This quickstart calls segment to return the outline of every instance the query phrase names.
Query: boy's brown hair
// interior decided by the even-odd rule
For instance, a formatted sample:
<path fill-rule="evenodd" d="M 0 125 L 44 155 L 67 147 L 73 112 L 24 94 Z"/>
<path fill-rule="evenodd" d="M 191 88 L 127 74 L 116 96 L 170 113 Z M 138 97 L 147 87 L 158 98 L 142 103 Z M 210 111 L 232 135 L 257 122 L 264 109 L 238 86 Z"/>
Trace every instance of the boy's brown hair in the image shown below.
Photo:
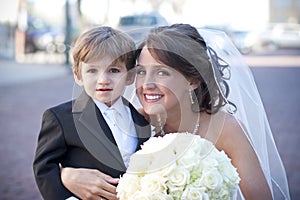
<path fill-rule="evenodd" d="M 135 52 L 136 48 L 133 39 L 127 34 L 108 26 L 98 26 L 100 27 L 95 27 L 81 34 L 77 39 L 73 47 L 73 56 L 74 64 L 73 69 L 75 74 L 80 76 L 81 74 L 80 72 L 82 63 L 88 63 L 101 60 L 103 58 L 108 58 L 112 59 L 113 63 L 125 63 L 126 67 L 128 71 L 135 66 Z"/>

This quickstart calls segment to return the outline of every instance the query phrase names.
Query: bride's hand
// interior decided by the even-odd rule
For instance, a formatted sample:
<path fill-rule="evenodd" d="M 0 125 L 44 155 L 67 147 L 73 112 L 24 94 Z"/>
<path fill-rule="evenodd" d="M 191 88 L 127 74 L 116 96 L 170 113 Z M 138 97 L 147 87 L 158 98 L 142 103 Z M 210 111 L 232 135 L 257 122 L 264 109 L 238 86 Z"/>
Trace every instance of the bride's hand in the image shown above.
<path fill-rule="evenodd" d="M 93 200 L 94 199 L 100 199 L 100 197 L 112 200 L 117 200 L 116 194 L 116 184 L 118 184 L 119 179 L 112 177 L 103 173 L 98 170 L 93 169 L 77 168 L 71 168 L 67 167 L 61 169 L 61 179 L 65 187 L 78 197 L 81 199 Z"/>

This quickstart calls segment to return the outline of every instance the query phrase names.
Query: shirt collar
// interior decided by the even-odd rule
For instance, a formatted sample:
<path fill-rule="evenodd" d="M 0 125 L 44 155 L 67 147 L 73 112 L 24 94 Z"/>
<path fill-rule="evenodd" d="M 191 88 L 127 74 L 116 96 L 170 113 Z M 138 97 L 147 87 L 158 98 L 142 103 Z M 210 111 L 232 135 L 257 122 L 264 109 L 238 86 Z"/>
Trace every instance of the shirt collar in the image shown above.
<path fill-rule="evenodd" d="M 122 117 L 127 117 L 126 113 L 127 113 L 125 109 L 125 105 L 124 105 L 121 97 L 119 97 L 115 103 L 110 107 L 109 107 L 105 104 L 95 99 L 93 99 L 94 102 L 97 106 L 101 112 L 103 114 L 110 109 L 114 109 L 120 113 Z"/>

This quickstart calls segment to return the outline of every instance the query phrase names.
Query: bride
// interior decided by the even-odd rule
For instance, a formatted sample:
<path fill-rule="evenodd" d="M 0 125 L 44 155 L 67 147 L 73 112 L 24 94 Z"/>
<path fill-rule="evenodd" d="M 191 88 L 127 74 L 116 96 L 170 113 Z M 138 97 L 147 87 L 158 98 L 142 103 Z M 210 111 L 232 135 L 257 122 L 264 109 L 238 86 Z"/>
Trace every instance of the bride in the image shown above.
<path fill-rule="evenodd" d="M 143 109 L 144 113 L 155 127 L 156 135 L 161 135 L 174 132 L 190 132 L 212 141 L 219 150 L 223 150 L 231 159 L 238 172 L 241 179 L 239 186 L 240 190 L 237 199 L 290 199 L 286 175 L 284 167 L 278 153 L 261 100 L 251 73 L 238 52 L 227 37 L 221 32 L 201 29 L 197 29 L 187 24 L 173 24 L 175 25 L 154 28 L 151 32 L 139 46 L 137 62 L 136 92 Z M 89 170 L 66 168 L 62 170 L 62 179 L 65 186 L 72 191 L 80 188 L 74 177 L 83 179 Z M 96 192 L 90 190 L 91 194 Z M 99 185 L 99 190 L 103 190 Z"/>

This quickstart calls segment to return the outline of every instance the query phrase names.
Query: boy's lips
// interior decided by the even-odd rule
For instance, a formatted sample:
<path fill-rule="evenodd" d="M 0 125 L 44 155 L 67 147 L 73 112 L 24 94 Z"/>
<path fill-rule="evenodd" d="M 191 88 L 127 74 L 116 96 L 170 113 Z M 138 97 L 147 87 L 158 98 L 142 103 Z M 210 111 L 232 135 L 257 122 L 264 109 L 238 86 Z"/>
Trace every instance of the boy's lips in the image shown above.
<path fill-rule="evenodd" d="M 164 95 L 156 94 L 144 94 L 144 100 L 147 102 L 151 102 L 151 103 L 159 101 L 163 96 Z"/>
<path fill-rule="evenodd" d="M 105 88 L 98 88 L 100 89 L 96 89 L 96 91 L 105 92 L 113 91 L 111 90 L 113 89 Z"/>

